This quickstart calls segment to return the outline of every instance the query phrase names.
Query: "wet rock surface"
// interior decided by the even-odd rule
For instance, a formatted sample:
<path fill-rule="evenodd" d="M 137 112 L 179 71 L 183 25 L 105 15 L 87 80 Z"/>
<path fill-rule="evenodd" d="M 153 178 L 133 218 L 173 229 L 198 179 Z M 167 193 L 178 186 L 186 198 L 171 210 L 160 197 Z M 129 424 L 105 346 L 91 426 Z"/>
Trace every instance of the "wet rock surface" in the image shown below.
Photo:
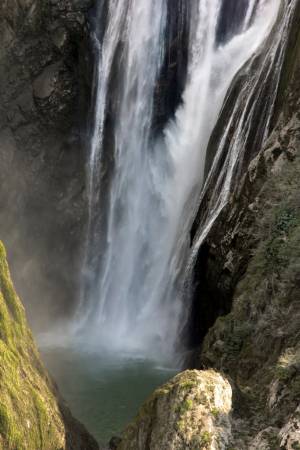
<path fill-rule="evenodd" d="M 6 244 L 15 282 L 24 297 L 33 328 L 43 328 L 42 318 L 46 316 L 52 320 L 59 315 L 68 314 L 76 302 L 77 282 L 81 248 L 80 242 L 86 217 L 85 182 L 85 134 L 89 88 L 89 65 L 85 62 L 89 56 L 86 14 L 92 2 L 71 0 L 9 1 L 0 2 L 0 153 L 1 164 L 0 185 L 0 212 L 1 236 Z M 41 323 L 37 324 L 36 317 L 40 318 Z"/>

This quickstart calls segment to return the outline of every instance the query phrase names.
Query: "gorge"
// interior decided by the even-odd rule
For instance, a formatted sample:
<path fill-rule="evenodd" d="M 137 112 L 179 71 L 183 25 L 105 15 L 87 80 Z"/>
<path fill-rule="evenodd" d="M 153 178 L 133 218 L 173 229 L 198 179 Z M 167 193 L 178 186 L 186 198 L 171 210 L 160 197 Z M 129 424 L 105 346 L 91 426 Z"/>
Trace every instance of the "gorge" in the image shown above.
<path fill-rule="evenodd" d="M 300 448 L 299 418 L 300 254 L 299 152 L 300 130 L 300 4 L 298 0 L 127 0 L 5 0 L 0 7 L 0 181 L 0 237 L 5 243 L 14 282 L 21 295 L 43 359 L 75 415 L 106 448 L 142 450 L 197 449 L 288 450 Z M 40 362 L 30 338 L 26 320 L 15 314 L 20 304 L 8 294 L 6 259 L 2 255 L 1 308 L 1 322 L 0 373 L 4 381 L 14 377 L 13 372 L 34 386 L 39 398 L 29 405 L 30 422 L 40 429 L 38 437 L 25 430 L 32 426 L 17 417 L 22 408 L 17 399 L 22 380 L 11 387 L 8 380 L 0 384 L 5 395 L 0 400 L 0 448 L 11 450 L 97 449 L 96 441 L 72 418 Z M 126 426 L 152 391 L 165 382 L 148 398 L 135 420 Z M 16 415 L 11 413 L 12 404 L 18 404 Z M 55 428 L 44 428 L 54 419 Z"/>

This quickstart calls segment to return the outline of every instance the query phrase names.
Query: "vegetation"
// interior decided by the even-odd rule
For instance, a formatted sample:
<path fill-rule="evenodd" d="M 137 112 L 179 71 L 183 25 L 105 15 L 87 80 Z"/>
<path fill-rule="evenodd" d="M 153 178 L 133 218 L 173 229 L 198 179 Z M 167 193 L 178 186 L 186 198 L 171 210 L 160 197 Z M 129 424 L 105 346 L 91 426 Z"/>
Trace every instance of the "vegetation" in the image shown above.
<path fill-rule="evenodd" d="M 231 405 L 231 388 L 229 384 L 222 376 L 211 370 L 203 371 L 189 370 L 176 376 L 161 388 L 156 390 L 141 408 L 137 417 L 125 430 L 122 441 L 117 450 L 135 450 L 139 448 L 151 448 L 151 450 L 160 450 L 164 448 L 175 448 L 179 450 L 190 448 L 194 450 L 208 450 L 213 449 L 216 442 L 220 442 L 221 448 L 228 444 L 230 435 L 229 416 Z M 222 425 L 216 425 L 216 420 L 222 416 Z"/>
<path fill-rule="evenodd" d="M 276 156 L 272 153 L 272 144 L 256 158 L 256 164 L 264 169 L 257 171 L 257 184 L 259 188 L 247 185 L 241 195 L 247 195 L 247 206 L 250 201 L 251 189 L 255 191 L 254 211 L 243 211 L 244 215 L 235 226 L 235 233 L 240 235 L 244 240 L 235 257 L 249 261 L 241 270 L 240 280 L 234 291 L 232 310 L 228 315 L 219 318 L 206 337 L 203 347 L 202 356 L 205 363 L 223 371 L 231 377 L 238 393 L 235 406 L 238 411 L 242 411 L 243 419 L 247 418 L 245 429 L 240 428 L 237 433 L 241 436 L 242 448 L 250 448 L 251 439 L 264 429 L 274 431 L 261 434 L 261 439 L 267 440 L 270 449 L 277 450 L 285 439 L 290 439 L 289 448 L 298 448 L 292 437 L 282 437 L 292 433 L 287 426 L 279 433 L 278 424 L 283 424 L 290 420 L 291 431 L 300 393 L 300 349 L 299 345 L 300 283 L 300 207 L 299 188 L 300 156 L 294 149 L 299 149 L 299 122 L 295 118 L 281 133 L 279 137 L 275 134 Z M 245 235 L 251 243 L 246 242 Z"/>
<path fill-rule="evenodd" d="M 7 265 L 5 251 L 1 242 L 0 244 L 0 388 L 1 392 L 0 407 L 0 448 L 4 450 L 59 450 L 64 448 L 65 442 L 64 426 L 51 383 L 46 374 L 40 362 L 38 354 L 30 332 L 27 326 L 24 310 L 20 301 L 14 290 Z"/>

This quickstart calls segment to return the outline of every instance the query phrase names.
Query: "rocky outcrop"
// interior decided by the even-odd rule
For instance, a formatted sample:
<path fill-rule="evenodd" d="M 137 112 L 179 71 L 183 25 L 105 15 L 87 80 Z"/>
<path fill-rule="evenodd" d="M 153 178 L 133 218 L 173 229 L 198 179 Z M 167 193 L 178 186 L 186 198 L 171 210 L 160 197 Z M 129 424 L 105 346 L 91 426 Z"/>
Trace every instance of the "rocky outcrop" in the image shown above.
<path fill-rule="evenodd" d="M 125 430 L 121 443 L 116 449 L 121 450 L 184 450 L 188 449 L 221 450 L 227 449 L 231 439 L 231 424 L 230 420 L 231 404 L 231 388 L 229 382 L 214 371 L 194 371 L 183 372 L 157 390 L 153 394 L 143 406 L 134 422 Z"/>
<path fill-rule="evenodd" d="M 0 388 L 1 392 L 0 405 L 0 449 L 5 450 L 94 450 L 99 448 L 94 440 L 80 424 L 74 419 L 61 399 L 55 386 L 47 374 L 41 362 L 25 317 L 24 309 L 14 290 L 7 265 L 4 247 L 0 241 Z"/>
<path fill-rule="evenodd" d="M 47 321 L 69 312 L 76 298 L 82 229 L 86 221 L 84 132 L 89 92 L 89 54 L 87 44 L 87 29 L 86 14 L 91 2 L 84 0 L 3 0 L 0 5 L 0 208 L 1 238 L 5 241 L 16 285 L 22 291 L 31 321 L 36 328 L 38 315 L 41 327 L 43 317 L 47 314 Z"/>
<path fill-rule="evenodd" d="M 234 380 L 236 396 L 235 410 L 238 414 L 242 413 L 246 431 L 239 448 L 249 448 L 253 435 L 259 433 L 251 445 L 255 448 L 294 448 L 290 445 L 300 443 L 300 433 L 296 426 L 289 425 L 290 421 L 295 422 L 300 394 L 300 369 L 299 349 L 300 327 L 300 274 L 299 270 L 300 252 L 300 223 L 299 180 L 298 176 L 300 168 L 300 122 L 295 118 L 280 132 L 281 146 L 279 151 L 276 132 L 265 150 L 252 162 L 247 173 L 245 183 L 253 183 L 265 173 L 266 181 L 252 203 L 248 205 L 248 214 L 253 220 L 247 221 L 248 227 L 243 229 L 244 221 L 235 224 L 237 233 L 247 233 L 256 242 L 256 246 L 251 248 L 250 260 L 245 273 L 235 289 L 231 313 L 218 319 L 216 323 L 205 338 L 200 357 L 200 365 L 204 367 L 213 367 L 223 371 Z M 237 263 L 238 248 L 231 250 L 231 271 Z M 263 447 L 261 442 L 267 437 L 279 447 Z"/>

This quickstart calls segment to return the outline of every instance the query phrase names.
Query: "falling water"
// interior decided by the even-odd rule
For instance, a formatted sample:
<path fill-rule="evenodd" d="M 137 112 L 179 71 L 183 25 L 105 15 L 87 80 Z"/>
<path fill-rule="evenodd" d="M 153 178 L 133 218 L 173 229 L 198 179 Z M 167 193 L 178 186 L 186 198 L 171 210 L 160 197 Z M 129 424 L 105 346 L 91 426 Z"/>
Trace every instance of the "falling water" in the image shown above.
<path fill-rule="evenodd" d="M 99 4 L 103 29 L 95 29 L 94 39 L 97 56 L 95 106 L 89 165 L 89 221 L 82 297 L 79 314 L 81 318 L 80 333 L 92 346 L 103 346 L 116 351 L 131 351 L 157 355 L 161 352 L 165 356 L 173 352 L 182 316 L 183 305 L 181 293 L 182 269 L 187 262 L 189 245 L 189 232 L 194 216 L 203 182 L 207 146 L 232 80 L 240 69 L 259 48 L 270 33 L 277 16 L 280 0 L 246 0 L 240 3 L 245 6 L 239 20 L 235 29 L 222 43 L 218 42 L 218 29 L 222 16 L 222 0 L 200 0 L 189 2 L 189 38 L 187 80 L 181 103 L 161 133 L 154 133 L 155 109 L 154 101 L 164 60 L 168 51 L 165 36 L 168 13 L 172 0 L 110 0 Z"/>
<path fill-rule="evenodd" d="M 251 155 L 259 150 L 270 134 L 270 124 L 277 96 L 283 62 L 288 41 L 289 32 L 296 1 L 282 3 L 277 26 L 272 34 L 272 38 L 259 55 L 253 55 L 242 75 L 246 75 L 246 80 L 241 87 L 238 97 L 234 101 L 234 107 L 222 126 L 222 131 L 218 137 L 218 141 L 213 144 L 217 151 L 215 155 L 198 203 L 198 216 L 194 224 L 197 228 L 187 266 L 186 279 L 191 281 L 193 268 L 200 248 L 210 231 L 217 218 L 228 203 L 235 179 L 241 172 L 247 153 Z M 260 118 L 259 123 L 255 120 L 258 113 Z M 257 58 L 261 58 L 258 65 Z M 229 95 L 228 102 L 232 101 Z"/>

